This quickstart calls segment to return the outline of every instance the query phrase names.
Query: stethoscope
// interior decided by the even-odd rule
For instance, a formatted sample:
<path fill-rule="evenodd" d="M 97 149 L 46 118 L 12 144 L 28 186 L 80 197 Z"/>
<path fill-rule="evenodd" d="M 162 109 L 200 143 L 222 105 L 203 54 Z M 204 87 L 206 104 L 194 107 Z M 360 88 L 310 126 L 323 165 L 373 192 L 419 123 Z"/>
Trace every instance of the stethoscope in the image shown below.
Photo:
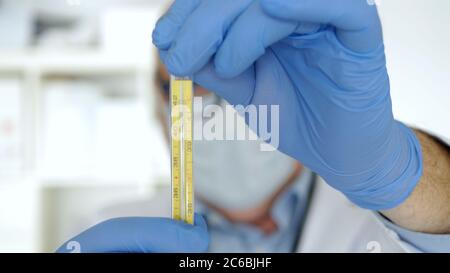
<path fill-rule="evenodd" d="M 302 242 L 304 229 L 307 221 L 311 206 L 313 197 L 315 192 L 316 186 L 317 175 L 314 173 L 312 173 L 309 186 L 306 197 L 307 199 L 305 207 L 299 221 L 296 236 L 293 241 L 293 244 L 291 249 L 291 253 L 295 253 Z"/>

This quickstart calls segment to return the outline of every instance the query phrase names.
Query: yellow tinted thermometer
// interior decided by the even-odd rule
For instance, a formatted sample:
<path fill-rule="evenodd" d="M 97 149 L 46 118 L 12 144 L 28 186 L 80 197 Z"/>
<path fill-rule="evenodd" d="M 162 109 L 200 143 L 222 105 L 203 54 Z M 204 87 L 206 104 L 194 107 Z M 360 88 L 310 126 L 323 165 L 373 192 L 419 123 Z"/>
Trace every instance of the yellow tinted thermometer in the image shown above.
<path fill-rule="evenodd" d="M 193 113 L 193 84 L 191 79 L 187 77 L 179 77 L 171 76 L 170 86 L 171 114 L 171 187 L 172 219 L 183 221 L 190 224 L 194 224 L 194 210 L 193 173 L 193 121 L 192 117 Z"/>

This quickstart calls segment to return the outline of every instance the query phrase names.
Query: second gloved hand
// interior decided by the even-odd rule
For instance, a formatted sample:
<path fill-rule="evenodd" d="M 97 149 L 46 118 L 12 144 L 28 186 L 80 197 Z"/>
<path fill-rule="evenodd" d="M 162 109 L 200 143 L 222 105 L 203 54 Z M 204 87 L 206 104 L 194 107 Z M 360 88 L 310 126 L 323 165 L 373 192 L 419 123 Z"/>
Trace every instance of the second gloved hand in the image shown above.
<path fill-rule="evenodd" d="M 195 215 L 195 225 L 191 225 L 165 218 L 137 217 L 119 218 L 108 220 L 92 227 L 69 240 L 60 247 L 56 252 L 63 253 L 137 253 L 180 252 L 203 252 L 207 251 L 209 240 L 206 224 L 204 220 L 201 216 Z"/>
<path fill-rule="evenodd" d="M 212 0 L 178 0 L 158 23 L 153 34 L 154 44 L 159 48 L 162 59 L 170 72 L 177 75 L 193 75 L 196 82 L 226 99 L 232 104 L 279 105 L 280 150 L 292 156 L 323 177 L 330 185 L 344 193 L 348 198 L 361 207 L 377 210 L 392 208 L 402 203 L 414 189 L 421 176 L 422 166 L 420 146 L 412 130 L 393 118 L 389 79 L 386 66 L 381 27 L 376 8 L 365 0 L 246 0 L 234 1 Z"/>

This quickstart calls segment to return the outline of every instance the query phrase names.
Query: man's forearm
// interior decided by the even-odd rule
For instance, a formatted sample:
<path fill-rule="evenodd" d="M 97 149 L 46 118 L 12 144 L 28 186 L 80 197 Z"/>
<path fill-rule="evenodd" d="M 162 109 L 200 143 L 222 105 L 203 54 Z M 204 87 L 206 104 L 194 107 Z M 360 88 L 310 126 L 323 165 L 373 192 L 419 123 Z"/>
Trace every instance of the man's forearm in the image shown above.
<path fill-rule="evenodd" d="M 416 130 L 416 134 L 421 144 L 423 156 L 423 175 L 415 189 L 408 199 L 401 205 L 393 209 L 381 212 L 388 218 L 395 223 L 410 230 L 428 233 L 435 233 L 437 234 L 450 233 L 450 154 L 447 148 L 432 137 L 420 131 Z"/>

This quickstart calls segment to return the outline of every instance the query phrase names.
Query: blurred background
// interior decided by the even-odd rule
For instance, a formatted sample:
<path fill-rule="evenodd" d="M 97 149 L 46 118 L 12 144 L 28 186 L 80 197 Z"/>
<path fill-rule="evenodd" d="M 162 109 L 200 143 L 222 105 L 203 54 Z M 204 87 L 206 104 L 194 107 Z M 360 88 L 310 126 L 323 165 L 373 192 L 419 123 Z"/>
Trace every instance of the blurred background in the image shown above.
<path fill-rule="evenodd" d="M 99 212 L 106 207 L 151 196 L 157 188 L 168 184 L 170 174 L 168 149 L 154 110 L 154 73 L 157 54 L 151 44 L 151 33 L 156 20 L 170 1 L 162 0 L 0 0 L 0 252 L 29 252 L 52 251 L 71 236 L 102 220 Z M 450 138 L 450 24 L 448 0 L 379 0 L 379 7 L 385 31 L 386 48 L 391 79 L 395 116 L 401 120 L 439 135 Z"/>

